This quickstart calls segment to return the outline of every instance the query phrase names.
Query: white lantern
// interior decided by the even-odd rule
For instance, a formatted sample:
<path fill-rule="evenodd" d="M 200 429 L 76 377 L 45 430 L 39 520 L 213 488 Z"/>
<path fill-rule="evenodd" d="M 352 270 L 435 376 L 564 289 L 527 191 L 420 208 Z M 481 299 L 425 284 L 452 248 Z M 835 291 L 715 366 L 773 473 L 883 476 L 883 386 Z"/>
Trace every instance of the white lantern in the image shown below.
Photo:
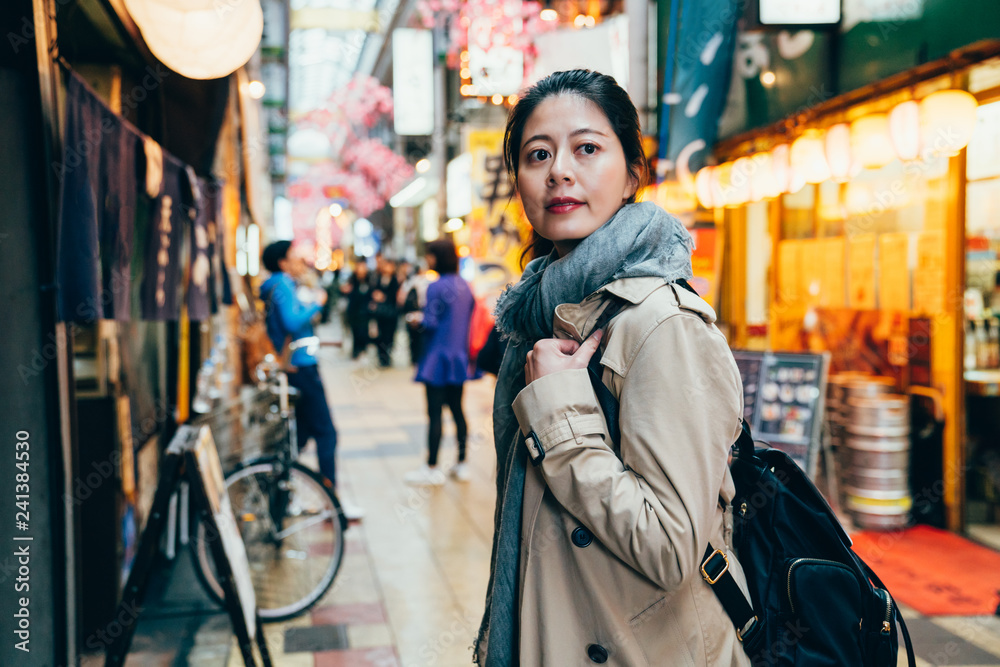
<path fill-rule="evenodd" d="M 925 154 L 951 156 L 958 154 L 968 143 L 975 128 L 978 103 L 975 97 L 966 91 L 956 90 L 946 90 L 933 93 L 920 102 L 921 149 Z"/>
<path fill-rule="evenodd" d="M 695 187 L 697 199 L 702 207 L 706 209 L 711 209 L 715 206 L 713 194 L 713 187 L 712 185 L 714 168 L 709 166 L 703 168 L 698 171 L 695 177 Z"/>
<path fill-rule="evenodd" d="M 778 194 L 791 192 L 790 188 L 791 182 L 790 144 L 781 144 L 772 149 L 770 152 L 775 181 L 778 187 Z"/>
<path fill-rule="evenodd" d="M 151 52 L 167 67 L 191 79 L 214 79 L 226 77 L 244 65 L 256 51 L 261 40 L 263 31 L 263 15 L 259 0 L 241 0 L 237 2 L 220 2 L 216 0 L 125 0 L 125 6 L 141 33 Z"/>
<path fill-rule="evenodd" d="M 889 135 L 888 115 L 881 113 L 876 113 L 861 117 L 851 123 L 851 149 L 855 162 L 864 169 L 874 169 L 883 167 L 895 158 L 895 153 Z"/>
<path fill-rule="evenodd" d="M 729 195 L 731 186 L 730 180 L 732 169 L 732 162 L 726 162 L 715 167 L 712 171 L 711 185 L 712 193 L 712 200 L 716 208 L 730 205 Z"/>
<path fill-rule="evenodd" d="M 910 100 L 897 105 L 888 113 L 889 134 L 896 157 L 905 162 L 915 160 L 919 155 L 921 133 L 920 120 L 920 105 L 916 101 Z"/>
<path fill-rule="evenodd" d="M 747 157 L 741 157 L 734 161 L 730 173 L 730 187 L 727 199 L 727 205 L 731 207 L 737 207 L 745 204 L 750 200 L 751 190 L 751 178 L 753 173 L 756 169 L 756 165 Z"/>
<path fill-rule="evenodd" d="M 775 173 L 774 157 L 771 152 L 756 153 L 750 158 L 756 166 L 756 170 L 752 173 L 750 183 L 750 201 L 756 202 L 769 198 L 777 197 L 782 191 Z"/>
<path fill-rule="evenodd" d="M 793 142 L 790 153 L 790 162 L 794 180 L 797 174 L 804 183 L 820 183 L 830 178 L 830 168 L 826 160 L 823 133 L 818 130 L 808 130 Z"/>
<path fill-rule="evenodd" d="M 845 182 L 849 178 L 852 163 L 851 150 L 851 137 L 850 126 L 845 123 L 840 123 L 831 127 L 826 131 L 825 140 L 825 154 L 832 178 L 838 182 Z"/>

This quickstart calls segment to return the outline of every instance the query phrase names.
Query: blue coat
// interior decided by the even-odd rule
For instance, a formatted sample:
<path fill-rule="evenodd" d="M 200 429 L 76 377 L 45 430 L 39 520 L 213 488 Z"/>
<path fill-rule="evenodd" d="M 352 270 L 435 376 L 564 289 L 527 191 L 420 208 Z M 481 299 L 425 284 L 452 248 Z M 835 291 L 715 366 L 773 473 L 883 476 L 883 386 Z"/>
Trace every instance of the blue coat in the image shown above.
<path fill-rule="evenodd" d="M 474 308 L 474 297 L 467 282 L 456 274 L 446 274 L 428 287 L 426 305 L 423 310 L 423 321 L 425 352 L 418 366 L 416 381 L 435 386 L 461 385 L 469 378 L 469 342 L 470 324 Z"/>
<path fill-rule="evenodd" d="M 317 304 L 306 306 L 298 298 L 295 292 L 296 288 L 294 280 L 284 272 L 277 272 L 262 284 L 260 291 L 261 297 L 266 306 L 266 325 L 268 336 L 280 356 L 288 335 L 294 340 L 314 335 L 311 320 L 321 310 L 321 306 Z M 299 348 L 292 353 L 290 363 L 297 367 L 313 366 L 317 364 L 315 357 L 304 348 Z"/>

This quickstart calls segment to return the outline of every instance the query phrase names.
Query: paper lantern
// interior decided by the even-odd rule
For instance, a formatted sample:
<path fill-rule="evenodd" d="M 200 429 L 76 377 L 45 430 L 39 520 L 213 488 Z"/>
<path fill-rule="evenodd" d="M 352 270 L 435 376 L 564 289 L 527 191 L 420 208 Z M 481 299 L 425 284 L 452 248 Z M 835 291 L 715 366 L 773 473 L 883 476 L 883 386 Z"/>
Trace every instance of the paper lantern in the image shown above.
<path fill-rule="evenodd" d="M 717 166 L 713 169 L 711 181 L 712 199 L 715 207 L 719 207 L 728 206 L 730 202 L 727 197 L 731 187 L 732 162 L 727 162 Z"/>
<path fill-rule="evenodd" d="M 798 176 L 805 183 L 816 184 L 829 179 L 831 175 L 829 166 L 826 159 L 823 133 L 818 130 L 807 130 L 804 134 L 796 139 L 792 144 L 790 152 L 790 161 L 793 180 Z"/>
<path fill-rule="evenodd" d="M 896 157 L 903 161 L 913 161 L 919 156 L 921 132 L 920 121 L 920 105 L 916 101 L 910 100 L 897 105 L 888 113 L 889 134 Z"/>
<path fill-rule="evenodd" d="M 730 180 L 729 185 L 729 190 L 726 197 L 726 205 L 730 207 L 737 207 L 745 204 L 750 200 L 751 188 L 751 176 L 756 167 L 748 157 L 741 157 L 734 161 L 729 176 Z"/>
<path fill-rule="evenodd" d="M 751 176 L 750 185 L 750 201 L 756 202 L 769 198 L 777 197 L 782 191 L 776 176 L 774 158 L 771 152 L 756 153 L 750 158 L 757 167 Z"/>
<path fill-rule="evenodd" d="M 714 208 L 713 188 L 712 184 L 714 167 L 704 167 L 698 171 L 695 177 L 695 188 L 698 201 L 703 208 L 708 209 Z"/>
<path fill-rule="evenodd" d="M 876 113 L 864 116 L 852 122 L 850 131 L 851 149 L 855 162 L 863 168 L 868 169 L 881 168 L 897 157 L 889 136 L 889 127 L 887 114 Z"/>
<path fill-rule="evenodd" d="M 151 52 L 167 67 L 191 79 L 214 79 L 226 77 L 244 65 L 257 50 L 263 31 L 263 15 L 259 0 L 241 0 L 237 2 L 219 2 L 215 0 L 125 0 L 125 7 L 138 27 Z"/>
<path fill-rule="evenodd" d="M 791 181 L 790 144 L 781 144 L 770 151 L 772 165 L 775 181 L 778 187 L 778 194 L 791 192 L 789 189 Z"/>
<path fill-rule="evenodd" d="M 825 135 L 825 155 L 833 180 L 844 183 L 849 177 L 852 165 L 851 134 L 849 124 L 841 123 L 828 128 Z"/>
<path fill-rule="evenodd" d="M 966 91 L 956 90 L 946 90 L 933 93 L 920 102 L 921 149 L 925 154 L 949 156 L 957 155 L 968 143 L 975 129 L 978 103 L 975 97 Z"/>

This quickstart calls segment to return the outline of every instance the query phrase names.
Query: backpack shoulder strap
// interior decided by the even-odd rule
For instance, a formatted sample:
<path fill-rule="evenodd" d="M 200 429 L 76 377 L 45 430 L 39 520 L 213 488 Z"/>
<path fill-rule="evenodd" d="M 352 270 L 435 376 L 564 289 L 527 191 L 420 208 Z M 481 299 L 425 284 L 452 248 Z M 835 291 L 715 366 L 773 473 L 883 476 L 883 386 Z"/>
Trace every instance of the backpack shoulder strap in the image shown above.
<path fill-rule="evenodd" d="M 733 623 L 739 640 L 746 646 L 752 640 L 760 626 L 753 608 L 729 570 L 729 559 L 725 553 L 709 544 L 706 549 L 700 569 L 700 573 L 705 582 L 710 586 Z"/>
<path fill-rule="evenodd" d="M 616 451 L 620 440 L 620 428 L 618 416 L 619 403 L 616 398 L 603 382 L 602 353 L 599 347 L 588 363 L 588 373 L 597 398 L 606 420 L 613 447 Z M 627 302 L 613 295 L 608 294 L 608 304 L 593 327 L 593 331 L 605 328 L 610 321 L 622 310 L 627 306 Z"/>

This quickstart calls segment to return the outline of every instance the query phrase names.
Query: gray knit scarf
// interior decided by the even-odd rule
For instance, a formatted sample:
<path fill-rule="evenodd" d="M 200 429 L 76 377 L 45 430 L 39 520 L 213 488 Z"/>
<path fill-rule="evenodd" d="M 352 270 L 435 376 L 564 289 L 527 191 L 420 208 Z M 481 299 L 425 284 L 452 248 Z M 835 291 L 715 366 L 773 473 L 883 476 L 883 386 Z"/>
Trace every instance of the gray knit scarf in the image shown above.
<path fill-rule="evenodd" d="M 498 375 L 493 410 L 494 435 L 497 454 L 497 497 L 491 571 L 483 620 L 476 640 L 475 662 L 484 667 L 510 667 L 518 663 L 518 583 L 521 518 L 527 449 L 520 445 L 520 430 L 512 409 L 513 400 L 525 385 L 523 365 L 535 341 L 553 336 L 554 307 L 564 303 L 578 303 L 603 286 L 621 278 L 660 277 L 666 282 L 692 278 L 691 257 L 693 238 L 678 220 L 654 204 L 645 202 L 624 205 L 611 219 L 562 258 L 554 253 L 529 262 L 520 281 L 503 292 L 496 306 L 497 327 L 510 342 Z"/>

